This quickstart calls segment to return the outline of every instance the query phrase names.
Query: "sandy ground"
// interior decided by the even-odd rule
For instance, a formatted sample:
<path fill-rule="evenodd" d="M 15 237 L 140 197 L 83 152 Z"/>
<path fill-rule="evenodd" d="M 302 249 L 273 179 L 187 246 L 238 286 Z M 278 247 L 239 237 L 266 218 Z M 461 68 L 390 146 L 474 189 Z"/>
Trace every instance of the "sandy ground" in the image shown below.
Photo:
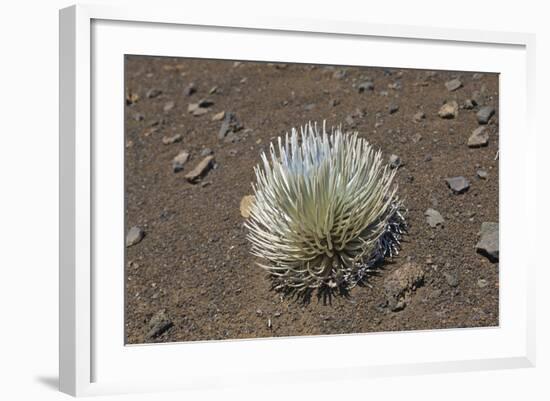
<path fill-rule="evenodd" d="M 128 343 L 184 341 L 489 326 L 498 325 L 498 264 L 475 251 L 482 222 L 498 222 L 498 80 L 498 75 L 455 72 L 269 64 L 243 62 L 128 56 L 125 65 L 126 104 L 125 153 L 126 228 L 137 226 L 146 234 L 139 242 L 126 248 L 126 331 Z M 387 157 L 395 153 L 403 161 L 395 180 L 408 211 L 409 232 L 397 257 L 386 262 L 368 281 L 368 286 L 354 288 L 349 298 L 333 298 L 329 304 L 315 298 L 307 305 L 270 291 L 270 282 L 250 254 L 239 206 L 242 197 L 250 193 L 254 167 L 271 140 L 306 122 L 325 120 L 329 126 L 342 124 L 344 128 L 356 130 Z M 394 311 L 388 301 L 387 283 L 413 263 L 424 277 L 404 290 L 404 307 Z M 467 140 L 479 124 L 475 115 L 483 105 L 493 106 L 497 112 L 488 122 L 489 146 L 470 148 Z M 205 147 L 213 152 L 215 167 L 194 185 L 184 177 L 206 156 Z M 234 130 L 221 139 L 218 135 L 223 122 L 212 118 L 222 111 L 235 113 Z M 463 175 L 471 183 L 467 191 L 458 195 L 448 188 L 445 178 Z M 437 114 L 444 102 L 454 100 L 460 105 L 456 118 L 444 119 Z M 431 207 L 444 218 L 443 226 L 429 227 L 424 212 Z M 180 172 L 173 171 L 173 158 L 184 150 L 190 155 Z M 188 105 L 206 98 L 213 103 L 195 115 L 188 112 Z M 444 84 L 457 77 L 462 86 L 451 91 Z M 374 88 L 360 91 L 359 87 L 369 80 Z M 474 98 L 479 104 L 470 109 L 467 100 Z M 488 177 L 479 179 L 477 170 L 484 170 Z M 192 82 L 196 91 L 188 91 Z"/>

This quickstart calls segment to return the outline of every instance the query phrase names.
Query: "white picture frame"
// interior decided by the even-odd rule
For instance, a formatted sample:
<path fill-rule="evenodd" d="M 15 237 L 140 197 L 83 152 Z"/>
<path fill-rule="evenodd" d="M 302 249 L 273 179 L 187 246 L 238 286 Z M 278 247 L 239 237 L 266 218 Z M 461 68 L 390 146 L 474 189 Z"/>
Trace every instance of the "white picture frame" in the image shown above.
<path fill-rule="evenodd" d="M 535 133 L 532 125 L 534 105 L 534 35 L 517 33 L 473 31 L 390 25 L 375 25 L 362 22 L 304 20 L 243 15 L 239 21 L 212 15 L 187 15 L 184 10 L 79 5 L 60 10 L 60 390 L 74 396 L 246 385 L 250 381 L 260 383 L 334 379 L 345 377 L 360 381 L 367 377 L 422 373 L 529 367 L 535 364 L 534 252 L 528 252 L 534 245 L 518 235 L 516 228 L 534 232 L 535 198 Z M 132 346 L 125 346 L 122 335 L 123 288 L 120 284 L 123 267 L 119 262 L 124 249 L 122 242 L 121 164 L 122 134 L 120 130 L 123 89 L 120 85 L 120 67 L 124 53 L 264 60 L 269 61 L 308 61 L 314 63 L 333 63 L 339 52 L 332 42 L 337 37 L 340 51 L 347 64 L 399 67 L 501 72 L 501 223 L 501 315 L 499 328 L 447 330 L 273 339 Z M 375 50 L 395 46 L 396 51 L 378 50 L 366 64 L 364 55 L 346 56 L 347 43 Z M 198 29 L 202 33 L 203 49 L 179 47 L 174 36 L 196 35 Z M 317 350 L 344 347 L 357 350 L 337 360 L 319 356 Z M 232 37 L 234 46 L 214 47 L 214 37 Z M 99 129 L 120 133 L 98 141 L 94 134 Z M 334 50 L 330 55 L 313 51 L 322 45 Z M 425 57 L 410 57 L 409 49 L 425 53 Z M 267 45 L 257 46 L 254 36 L 260 34 Z M 119 91 L 120 98 L 113 96 L 103 88 Z M 112 242 L 114 247 L 108 249 L 97 244 Z M 106 230 L 106 221 L 114 225 L 115 230 Z M 288 356 L 296 359 L 288 366 Z"/>

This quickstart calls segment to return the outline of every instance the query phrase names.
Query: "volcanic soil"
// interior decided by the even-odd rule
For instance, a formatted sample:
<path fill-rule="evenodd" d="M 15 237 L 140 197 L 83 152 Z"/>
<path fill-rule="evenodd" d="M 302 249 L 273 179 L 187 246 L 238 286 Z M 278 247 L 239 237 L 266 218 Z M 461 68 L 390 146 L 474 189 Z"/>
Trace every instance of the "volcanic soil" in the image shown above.
<path fill-rule="evenodd" d="M 498 130 L 498 74 L 481 73 L 267 63 L 134 56 L 125 57 L 125 159 L 126 231 L 135 226 L 142 232 L 126 250 L 125 316 L 127 343 L 187 341 L 497 326 L 499 314 L 499 264 L 476 251 L 482 222 L 498 222 L 499 191 Z M 239 206 L 242 198 L 252 193 L 253 170 L 262 152 L 279 136 L 310 121 L 321 123 L 326 120 L 327 127 L 341 125 L 346 130 L 356 130 L 388 159 L 395 154 L 401 161 L 395 181 L 407 210 L 408 233 L 397 256 L 388 260 L 368 279 L 367 285 L 354 288 L 348 297 L 318 298 L 314 295 L 308 303 L 286 297 L 270 289 L 270 281 L 251 254 Z M 492 106 L 496 112 L 486 124 L 487 146 L 468 147 L 468 139 L 479 125 L 477 114 L 482 106 Z M 391 282 L 402 273 L 406 275 L 413 264 L 416 276 L 403 284 L 400 307 L 391 304 Z M 214 158 L 210 168 L 193 184 L 184 177 L 210 153 Z M 458 194 L 448 186 L 445 178 L 465 176 L 470 186 Z M 438 114 L 443 104 L 455 100 L 458 106 L 455 118 L 443 118 Z M 434 227 L 428 225 L 426 210 L 437 210 L 444 221 Z M 172 160 L 184 150 L 189 158 L 176 173 Z M 228 113 L 234 113 L 226 132 L 219 131 Z"/>

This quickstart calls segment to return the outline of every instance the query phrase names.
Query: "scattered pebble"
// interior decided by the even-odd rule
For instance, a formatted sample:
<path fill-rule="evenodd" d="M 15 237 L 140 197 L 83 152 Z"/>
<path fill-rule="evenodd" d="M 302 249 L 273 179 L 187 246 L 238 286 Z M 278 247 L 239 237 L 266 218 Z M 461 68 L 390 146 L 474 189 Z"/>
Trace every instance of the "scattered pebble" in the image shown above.
<path fill-rule="evenodd" d="M 476 171 L 476 173 L 479 178 L 482 179 L 487 179 L 488 177 L 488 172 L 484 170 L 480 169 Z"/>
<path fill-rule="evenodd" d="M 413 121 L 418 123 L 425 119 L 426 117 L 425 113 L 422 111 L 418 111 L 420 112 L 415 113 L 413 117 Z"/>
<path fill-rule="evenodd" d="M 458 105 L 456 101 L 452 100 L 452 101 L 446 103 L 442 106 L 441 107 L 438 113 L 438 115 L 442 118 L 446 119 L 450 119 L 455 118 L 458 114 Z"/>
<path fill-rule="evenodd" d="M 208 109 L 207 108 L 199 107 L 192 112 L 193 116 L 201 116 L 207 113 L 208 111 Z"/>
<path fill-rule="evenodd" d="M 388 84 L 388 88 L 394 90 L 401 90 L 402 86 L 401 81 L 396 81 L 396 82 Z"/>
<path fill-rule="evenodd" d="M 413 134 L 411 138 L 413 142 L 413 143 L 417 143 L 421 141 L 422 139 L 422 135 L 420 133 L 417 133 Z"/>
<path fill-rule="evenodd" d="M 255 200 L 255 196 L 253 195 L 246 195 L 241 199 L 240 206 L 240 212 L 242 217 L 247 218 L 250 216 L 250 210 L 252 205 Z"/>
<path fill-rule="evenodd" d="M 133 116 L 133 119 L 136 121 L 140 121 L 144 120 L 145 116 L 144 118 L 143 114 L 139 113 L 135 113 Z"/>
<path fill-rule="evenodd" d="M 138 244 L 144 238 L 145 234 L 145 233 L 141 228 L 137 226 L 132 226 L 134 227 L 131 227 L 127 234 L 126 239 L 126 247 L 129 247 Z"/>
<path fill-rule="evenodd" d="M 218 87 L 217 86 L 213 86 L 209 91 L 209 94 L 214 94 L 218 91 Z"/>
<path fill-rule="evenodd" d="M 212 118 L 212 121 L 220 121 L 224 119 L 225 115 L 225 111 L 221 111 L 221 112 L 214 114 Z"/>
<path fill-rule="evenodd" d="M 178 155 L 173 159 L 172 163 L 173 171 L 176 173 L 184 169 L 184 166 L 187 162 L 189 158 L 189 154 L 190 153 L 185 150 L 183 150 L 178 153 Z"/>
<path fill-rule="evenodd" d="M 426 220 L 430 227 L 434 228 L 441 225 L 444 225 L 444 219 L 438 211 L 434 209 L 430 208 L 425 211 L 424 215 L 426 216 Z"/>
<path fill-rule="evenodd" d="M 207 147 L 205 148 L 203 148 L 200 154 L 201 158 L 202 157 L 208 156 L 213 154 L 214 152 L 213 150 Z"/>
<path fill-rule="evenodd" d="M 172 110 L 174 108 L 175 104 L 175 102 L 173 101 L 169 101 L 164 105 L 163 110 L 164 112 L 168 112 Z"/>
<path fill-rule="evenodd" d="M 341 103 L 340 102 L 338 99 L 332 99 L 329 101 L 329 105 L 332 107 L 334 107 Z"/>
<path fill-rule="evenodd" d="M 161 94 L 162 94 L 162 91 L 158 89 L 154 88 L 150 89 L 146 92 L 146 97 L 150 99 L 157 97 Z"/>
<path fill-rule="evenodd" d="M 176 134 L 172 136 L 164 136 L 162 139 L 162 143 L 166 145 L 167 145 L 179 142 L 182 140 L 182 135 L 180 134 Z"/>
<path fill-rule="evenodd" d="M 185 87 L 183 91 L 183 92 L 185 96 L 190 96 L 196 92 L 197 90 L 197 89 L 194 83 L 191 83 Z"/>
<path fill-rule="evenodd" d="M 223 139 L 231 132 L 235 132 L 242 129 L 242 125 L 238 121 L 235 113 L 231 112 L 226 112 L 222 124 L 218 133 L 218 139 Z"/>
<path fill-rule="evenodd" d="M 443 272 L 443 276 L 444 276 L 447 283 L 450 287 L 457 287 L 459 283 L 458 273 L 457 275 L 457 273 L 453 271 L 454 272 Z"/>
<path fill-rule="evenodd" d="M 464 109 L 470 110 L 476 107 L 477 106 L 477 102 L 473 99 L 466 99 L 464 102 L 464 106 L 463 104 Z"/>
<path fill-rule="evenodd" d="M 492 116 L 494 115 L 495 111 L 495 109 L 491 106 L 485 106 L 481 108 L 480 109 L 476 115 L 478 123 L 481 124 L 487 124 Z"/>
<path fill-rule="evenodd" d="M 468 147 L 472 148 L 476 148 L 480 147 L 487 146 L 489 141 L 489 135 L 486 131 L 485 126 L 480 126 L 474 130 L 468 140 Z"/>
<path fill-rule="evenodd" d="M 388 276 L 384 281 L 383 286 L 387 305 L 391 311 L 398 311 L 403 309 L 410 301 L 410 295 L 415 289 L 423 284 L 424 272 L 420 266 L 411 262 L 407 262 Z"/>
<path fill-rule="evenodd" d="M 483 288 L 487 286 L 488 285 L 488 281 L 484 279 L 480 279 L 477 281 L 477 285 L 479 288 Z"/>
<path fill-rule="evenodd" d="M 449 188 L 454 192 L 458 194 L 462 193 L 468 190 L 468 189 L 470 185 L 469 181 L 464 177 L 462 176 L 456 176 L 458 177 L 446 178 L 445 180 Z"/>
<path fill-rule="evenodd" d="M 395 104 L 396 103 L 391 103 L 388 107 L 389 114 L 393 114 L 397 112 L 399 109 L 399 105 Z"/>
<path fill-rule="evenodd" d="M 149 323 L 149 330 L 146 336 L 147 340 L 151 340 L 160 336 L 161 335 L 173 326 L 173 322 L 167 315 L 165 310 L 162 310 L 153 315 Z"/>
<path fill-rule="evenodd" d="M 209 99 L 201 99 L 198 103 L 198 107 L 203 108 L 207 108 L 213 105 L 214 105 L 214 101 L 213 101 Z"/>
<path fill-rule="evenodd" d="M 190 183 L 196 183 L 207 174 L 209 170 L 213 167 L 214 161 L 214 156 L 210 155 L 201 160 L 195 167 L 195 168 L 184 176 Z"/>
<path fill-rule="evenodd" d="M 498 262 L 499 258 L 499 224 L 494 222 L 483 222 L 481 226 L 481 230 L 480 239 L 476 245 L 477 252 L 487 257 L 490 261 L 494 262 Z"/>
<path fill-rule="evenodd" d="M 462 82 L 458 79 L 456 78 L 449 81 L 445 82 L 445 86 L 449 92 L 454 91 L 462 87 Z"/>
<path fill-rule="evenodd" d="M 347 71 L 344 69 L 338 69 L 340 70 L 336 70 L 333 74 L 333 78 L 336 79 L 340 80 L 346 77 L 347 75 Z"/>
<path fill-rule="evenodd" d="M 138 94 L 134 92 L 130 91 L 126 94 L 126 105 L 130 106 L 131 105 L 136 104 L 139 99 L 140 98 Z"/>
<path fill-rule="evenodd" d="M 304 106 L 304 110 L 309 111 L 313 110 L 314 109 L 316 105 L 313 103 L 309 104 L 307 104 Z"/>
<path fill-rule="evenodd" d="M 365 81 L 358 85 L 357 88 L 358 92 L 361 93 L 374 90 L 374 85 L 372 81 Z"/>
<path fill-rule="evenodd" d="M 395 169 L 396 169 L 404 165 L 401 160 L 400 157 L 394 154 L 392 154 L 389 159 L 390 168 Z"/>

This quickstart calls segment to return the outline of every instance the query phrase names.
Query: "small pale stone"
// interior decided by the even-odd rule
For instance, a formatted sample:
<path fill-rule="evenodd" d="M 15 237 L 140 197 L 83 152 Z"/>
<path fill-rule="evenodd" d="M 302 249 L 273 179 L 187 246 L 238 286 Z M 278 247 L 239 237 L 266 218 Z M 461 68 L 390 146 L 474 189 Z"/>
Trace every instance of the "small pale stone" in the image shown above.
<path fill-rule="evenodd" d="M 483 288 L 487 286 L 488 285 L 488 281 L 484 279 L 480 279 L 477 281 L 477 285 L 479 288 Z"/>
<path fill-rule="evenodd" d="M 438 211 L 434 209 L 430 208 L 425 211 L 424 215 L 426 216 L 426 220 L 430 227 L 434 228 L 440 225 L 444 225 L 444 219 Z"/>
<path fill-rule="evenodd" d="M 205 176 L 212 167 L 214 162 L 214 156 L 211 155 L 206 157 L 198 163 L 194 169 L 184 176 L 190 183 L 194 183 L 198 182 L 201 178 Z"/>
<path fill-rule="evenodd" d="M 413 120 L 416 122 L 420 122 L 426 118 L 425 113 L 422 111 L 418 111 L 420 112 L 415 113 L 413 117 Z"/>
<path fill-rule="evenodd" d="M 143 230 L 140 227 L 134 226 L 132 227 L 131 227 L 127 234 L 126 239 L 126 247 L 129 247 L 138 244 L 144 238 L 145 234 Z"/>
<path fill-rule="evenodd" d="M 477 102 L 473 99 L 466 99 L 464 102 L 464 106 L 463 104 L 464 109 L 470 110 L 477 106 Z"/>
<path fill-rule="evenodd" d="M 361 93 L 368 91 L 373 91 L 374 89 L 374 85 L 372 81 L 367 81 L 363 82 L 357 86 L 358 92 Z"/>
<path fill-rule="evenodd" d="M 477 170 L 476 175 L 481 179 L 486 179 L 488 178 L 488 174 L 487 171 L 483 170 L 479 169 L 481 170 Z"/>
<path fill-rule="evenodd" d="M 162 139 L 162 143 L 166 145 L 167 145 L 179 142 L 182 140 L 182 135 L 180 134 L 176 134 L 172 136 L 164 136 Z"/>
<path fill-rule="evenodd" d="M 206 114 L 208 111 L 208 109 L 200 107 L 199 107 L 192 112 L 193 116 L 200 116 Z"/>
<path fill-rule="evenodd" d="M 174 101 L 170 101 L 166 103 L 165 104 L 163 108 L 164 112 L 168 112 L 172 110 L 175 106 L 175 102 Z"/>
<path fill-rule="evenodd" d="M 499 224 L 492 222 L 483 222 L 481 226 L 481 232 L 480 239 L 476 245 L 476 249 L 478 253 L 482 254 L 487 257 L 491 261 L 496 263 L 499 259 Z"/>
<path fill-rule="evenodd" d="M 188 160 L 189 158 L 189 152 L 183 150 L 173 159 L 172 163 L 173 171 L 176 172 L 183 170 L 184 166 Z"/>
<path fill-rule="evenodd" d="M 476 148 L 486 146 L 488 145 L 489 138 L 489 134 L 486 131 L 485 127 L 481 125 L 481 127 L 476 128 L 472 133 L 468 140 L 468 147 L 472 148 Z"/>
<path fill-rule="evenodd" d="M 154 98 L 162 94 L 162 91 L 158 89 L 154 88 L 150 89 L 146 92 L 146 97 L 149 98 Z"/>
<path fill-rule="evenodd" d="M 389 159 L 390 168 L 395 169 L 401 167 L 403 164 L 399 156 L 392 154 Z"/>
<path fill-rule="evenodd" d="M 459 79 L 455 78 L 445 83 L 445 87 L 446 87 L 448 91 L 454 91 L 462 87 L 462 83 Z"/>
<path fill-rule="evenodd" d="M 212 121 L 220 121 L 224 119 L 225 115 L 225 111 L 221 111 L 221 112 L 214 114 L 212 118 Z"/>
<path fill-rule="evenodd" d="M 247 218 L 250 216 L 250 211 L 251 207 L 255 200 L 255 196 L 253 195 L 246 195 L 241 199 L 240 206 L 240 212 L 242 217 Z"/>
<path fill-rule="evenodd" d="M 458 106 L 457 102 L 453 100 L 444 104 L 440 109 L 438 113 L 438 115 L 442 118 L 446 119 L 450 119 L 455 118 L 458 114 Z"/>
<path fill-rule="evenodd" d="M 190 113 L 192 113 L 199 108 L 199 107 L 198 103 L 190 103 L 187 108 L 187 111 Z"/>

